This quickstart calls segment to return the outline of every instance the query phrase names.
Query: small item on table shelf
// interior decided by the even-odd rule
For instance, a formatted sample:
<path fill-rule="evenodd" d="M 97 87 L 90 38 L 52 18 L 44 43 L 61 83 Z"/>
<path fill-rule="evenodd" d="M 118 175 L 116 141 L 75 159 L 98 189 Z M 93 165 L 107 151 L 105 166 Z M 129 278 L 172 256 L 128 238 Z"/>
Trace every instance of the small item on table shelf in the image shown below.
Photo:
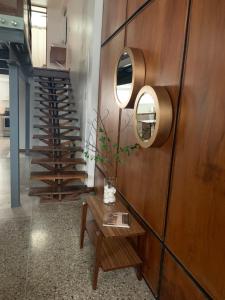
<path fill-rule="evenodd" d="M 109 204 L 114 203 L 116 199 L 115 198 L 116 189 L 112 186 L 106 185 L 104 187 L 104 202 L 105 204 Z"/>
<path fill-rule="evenodd" d="M 130 220 L 129 215 L 128 213 L 118 212 L 109 212 L 111 213 L 106 213 L 103 218 L 103 226 L 120 227 L 125 228 L 129 228 L 130 226 Z"/>

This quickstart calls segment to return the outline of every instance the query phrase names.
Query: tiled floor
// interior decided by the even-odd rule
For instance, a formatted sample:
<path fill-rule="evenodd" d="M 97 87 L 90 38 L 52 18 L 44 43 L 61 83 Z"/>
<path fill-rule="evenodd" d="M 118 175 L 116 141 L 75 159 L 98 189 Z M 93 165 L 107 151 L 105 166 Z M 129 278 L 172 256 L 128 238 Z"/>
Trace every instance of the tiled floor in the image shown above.
<path fill-rule="evenodd" d="M 40 205 L 37 198 L 29 198 L 27 195 L 29 172 L 29 160 L 22 156 L 21 161 L 22 182 L 21 183 L 21 195 L 22 207 L 14 210 L 10 209 L 9 204 L 10 195 L 7 186 L 9 183 L 9 161 L 6 159 L 0 159 L 0 168 L 4 168 L 4 178 L 1 177 L 0 194 L 0 300 L 33 300 L 94 299 L 153 299 L 151 294 L 144 281 L 139 282 L 133 269 L 120 270 L 106 273 L 100 272 L 97 291 L 92 291 L 91 282 L 93 263 L 93 248 L 86 237 L 83 251 L 79 250 L 79 235 L 80 213 L 82 198 L 78 202 L 59 204 L 46 204 Z"/>

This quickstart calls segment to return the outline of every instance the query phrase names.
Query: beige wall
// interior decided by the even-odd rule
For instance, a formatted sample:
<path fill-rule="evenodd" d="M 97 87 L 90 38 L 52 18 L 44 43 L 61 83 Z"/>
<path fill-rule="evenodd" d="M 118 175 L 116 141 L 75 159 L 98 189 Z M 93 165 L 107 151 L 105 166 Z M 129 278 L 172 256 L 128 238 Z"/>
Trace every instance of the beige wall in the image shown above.
<path fill-rule="evenodd" d="M 61 45 L 65 45 L 66 39 L 66 20 L 64 14 L 65 9 L 66 5 L 66 1 L 62 0 L 60 1 L 54 0 L 49 0 L 47 10 L 47 67 L 50 68 L 59 68 L 59 66 L 50 63 L 50 53 L 51 45 L 54 44 Z"/>
<path fill-rule="evenodd" d="M 89 130 L 89 124 L 95 116 L 95 110 L 97 110 L 98 94 L 99 65 L 100 63 L 101 25 L 103 1 L 101 0 L 88 0 L 84 1 L 76 0 L 69 0 L 67 9 L 68 23 L 68 42 L 67 46 L 68 50 L 68 67 L 71 71 L 71 79 L 74 92 L 74 96 L 77 106 L 79 112 L 82 138 L 84 145 L 87 138 L 88 138 Z M 88 177 L 89 175 L 87 184 L 91 187 L 94 183 L 94 163 L 89 161 L 87 165 Z"/>

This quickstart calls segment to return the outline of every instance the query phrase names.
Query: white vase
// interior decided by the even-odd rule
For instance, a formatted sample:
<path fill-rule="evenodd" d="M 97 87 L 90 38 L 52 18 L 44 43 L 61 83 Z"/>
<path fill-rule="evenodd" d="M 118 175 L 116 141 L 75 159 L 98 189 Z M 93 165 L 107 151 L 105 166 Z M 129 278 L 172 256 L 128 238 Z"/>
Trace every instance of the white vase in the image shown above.
<path fill-rule="evenodd" d="M 104 179 L 104 191 L 103 202 L 106 204 L 111 204 L 115 203 L 116 199 L 115 195 L 116 193 L 115 183 L 115 179 L 113 178 L 106 178 L 108 179 Z"/>

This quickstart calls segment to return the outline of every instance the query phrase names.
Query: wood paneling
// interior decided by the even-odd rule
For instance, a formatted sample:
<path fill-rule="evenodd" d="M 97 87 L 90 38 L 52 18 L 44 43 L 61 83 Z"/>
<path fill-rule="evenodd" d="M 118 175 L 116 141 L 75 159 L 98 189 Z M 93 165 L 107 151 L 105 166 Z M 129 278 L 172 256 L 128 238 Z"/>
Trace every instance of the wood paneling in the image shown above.
<path fill-rule="evenodd" d="M 143 273 L 146 280 L 154 293 L 154 295 L 157 295 L 158 291 L 159 278 L 160 272 L 160 263 L 162 250 L 162 246 L 158 239 L 150 232 L 148 232 L 146 242 L 146 246 L 144 260 L 144 264 Z"/>
<path fill-rule="evenodd" d="M 160 1 L 155 1 L 144 9 L 127 27 L 127 46 L 139 48 L 143 50 L 146 64 L 146 84 L 164 86 L 166 87 L 172 99 L 174 111 L 175 113 L 178 100 L 178 96 L 185 35 L 185 24 L 187 16 L 188 1 L 184 0 L 162 0 Z M 119 188 L 122 193 L 129 202 L 154 230 L 162 237 L 163 233 L 164 218 L 167 196 L 173 138 L 172 133 L 168 140 L 162 147 L 156 148 L 140 149 L 136 154 L 131 156 L 127 161 L 118 167 L 118 180 Z M 121 145 L 136 142 L 131 121 L 129 126 L 123 130 L 127 121 L 132 116 L 133 110 L 122 110 L 121 133 Z"/>
<path fill-rule="evenodd" d="M 128 0 L 127 16 L 127 18 L 128 18 L 138 10 L 142 5 L 148 1 L 149 0 Z"/>
<path fill-rule="evenodd" d="M 9 0 L 11 1 L 5 0 L 0 0 L 0 13 L 2 14 L 6 14 L 16 16 L 23 17 L 24 5 L 24 0 Z"/>
<path fill-rule="evenodd" d="M 104 0 L 103 13 L 102 35 L 102 42 L 103 42 L 110 36 L 125 22 L 126 18 L 126 16 L 127 0 Z"/>
<path fill-rule="evenodd" d="M 95 191 L 97 196 L 99 197 L 103 197 L 103 191 L 104 183 L 104 179 L 103 175 L 96 166 L 95 171 L 95 179 L 94 177 L 95 185 Z"/>
<path fill-rule="evenodd" d="M 225 102 L 225 61 L 221 55 L 224 51 L 225 45 L 225 1 L 194 0 L 192 5 L 189 43 L 183 92 L 181 102 L 181 110 L 178 127 L 172 189 L 169 210 L 167 237 L 166 242 L 172 250 L 206 290 L 216 299 L 225 299 L 225 214 Z"/>
<path fill-rule="evenodd" d="M 160 300 L 202 300 L 207 299 L 198 288 L 195 284 L 188 276 L 185 272 L 176 262 L 170 255 L 167 251 L 165 253 L 163 270 L 162 281 L 160 296 Z"/>
<path fill-rule="evenodd" d="M 100 86 L 100 90 L 99 111 L 104 123 L 108 135 L 113 142 L 113 143 L 117 143 L 118 136 L 118 132 L 120 116 L 120 110 L 116 102 L 114 95 L 114 72 L 118 57 L 124 46 L 124 37 L 125 31 L 123 30 L 117 35 L 102 48 L 101 57 L 101 76 L 100 74 L 101 81 Z M 115 165 L 113 170 L 110 173 L 111 176 L 115 176 Z"/>

